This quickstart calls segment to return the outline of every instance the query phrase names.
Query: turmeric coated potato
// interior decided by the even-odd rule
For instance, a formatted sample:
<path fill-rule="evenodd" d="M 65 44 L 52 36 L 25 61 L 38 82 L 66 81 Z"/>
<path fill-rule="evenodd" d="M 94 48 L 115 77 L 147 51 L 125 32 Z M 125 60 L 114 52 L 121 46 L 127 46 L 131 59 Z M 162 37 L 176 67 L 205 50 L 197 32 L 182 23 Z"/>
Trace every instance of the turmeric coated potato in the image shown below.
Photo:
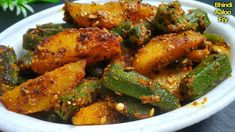
<path fill-rule="evenodd" d="M 27 82 L 20 84 L 22 85 L 17 86 L 12 90 L 5 93 L 0 98 L 0 100 L 6 108 L 12 111 L 19 113 L 26 114 L 33 113 L 45 110 L 45 111 L 50 109 L 55 103 L 58 97 L 64 94 L 69 92 L 76 87 L 83 78 L 85 74 L 85 62 L 86 61 L 82 60 L 75 63 L 71 63 L 59 68 L 54 70 L 55 71 L 48 72 L 43 75 L 38 77 L 35 79 L 28 80 Z"/>
<path fill-rule="evenodd" d="M 96 125 L 107 124 L 116 123 L 118 122 L 118 118 L 119 114 L 110 107 L 109 105 L 114 105 L 109 102 L 97 102 L 93 104 L 90 104 L 92 105 L 80 109 L 80 111 L 76 113 L 72 119 L 73 124 L 76 125 Z"/>
<path fill-rule="evenodd" d="M 137 54 L 135 56 L 133 63 L 135 70 L 141 73 L 146 75 L 152 71 L 160 70 L 171 62 L 175 61 L 179 59 L 188 53 L 192 49 L 196 49 L 199 45 L 204 43 L 205 39 L 201 34 L 193 31 L 188 30 L 190 31 L 186 31 L 179 34 L 174 33 L 158 36 L 149 41 L 143 48 L 139 50 Z"/>
<path fill-rule="evenodd" d="M 91 4 L 71 3 L 67 3 L 64 8 L 65 12 L 65 16 L 63 20 L 72 22 L 82 27 L 96 26 L 101 28 L 106 27 L 104 28 L 110 29 L 117 26 L 121 24 L 127 20 L 131 21 L 134 24 L 145 21 L 149 19 L 153 19 L 155 12 L 156 7 L 155 6 L 151 6 L 147 4 L 143 4 L 140 2 L 134 2 L 130 3 L 126 2 L 108 2 L 102 5 L 100 4 Z"/>
<path fill-rule="evenodd" d="M 87 64 L 95 63 L 96 62 L 114 57 L 119 55 L 121 51 L 120 48 L 120 43 L 122 40 L 121 38 L 111 34 L 106 29 L 102 29 L 89 27 L 90 28 L 72 29 L 66 30 L 51 37 L 50 37 L 37 46 L 33 54 L 31 63 L 32 61 L 31 69 L 35 72 L 42 74 L 46 72 L 46 71 L 50 71 L 63 65 L 71 62 L 75 62 L 84 58 L 87 62 Z"/>

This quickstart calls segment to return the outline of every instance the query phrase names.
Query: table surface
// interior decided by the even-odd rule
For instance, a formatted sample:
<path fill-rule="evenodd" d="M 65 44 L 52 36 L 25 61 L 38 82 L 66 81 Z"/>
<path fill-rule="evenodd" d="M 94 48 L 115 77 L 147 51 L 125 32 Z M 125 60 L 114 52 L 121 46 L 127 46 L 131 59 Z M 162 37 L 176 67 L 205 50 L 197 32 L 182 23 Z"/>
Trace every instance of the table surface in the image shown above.
<path fill-rule="evenodd" d="M 196 124 L 186 128 L 178 131 L 180 132 L 188 132 L 186 131 L 195 132 L 231 132 L 235 131 L 235 102 L 234 102 L 228 106 L 221 111 L 207 119 L 200 122 Z M 9 12 L 11 11 L 3 12 L 2 8 L 1 10 L 0 8 L 0 32 L 1 32 L 13 24 L 19 21 L 25 17 L 21 16 L 17 16 L 16 17 L 15 12 Z M 30 5 L 34 8 L 35 12 L 41 11 L 41 10 L 57 5 L 55 4 L 48 4 L 42 3 L 38 3 L 36 4 L 32 4 Z M 198 0 L 212 5 L 217 0 Z M 235 4 L 234 0 L 233 1 L 233 16 L 235 13 Z M 223 1 L 229 1 L 227 0 L 220 0 Z"/>

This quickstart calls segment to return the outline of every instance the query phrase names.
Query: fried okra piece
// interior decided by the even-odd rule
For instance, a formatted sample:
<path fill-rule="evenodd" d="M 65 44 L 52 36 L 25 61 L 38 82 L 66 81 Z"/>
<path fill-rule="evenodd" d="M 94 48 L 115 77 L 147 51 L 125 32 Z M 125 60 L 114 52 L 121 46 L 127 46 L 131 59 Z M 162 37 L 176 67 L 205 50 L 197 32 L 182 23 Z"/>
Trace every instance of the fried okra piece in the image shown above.
<path fill-rule="evenodd" d="M 188 28 L 195 29 L 197 31 L 198 31 L 202 32 L 206 30 L 206 26 L 207 28 L 211 23 L 209 17 L 208 18 L 207 13 L 200 9 L 192 9 L 188 11 L 190 12 L 184 17 L 189 21 L 188 27 L 189 26 Z"/>
<path fill-rule="evenodd" d="M 14 49 L 3 45 L 0 45 L 0 95 L 7 91 L 12 89 L 15 85 L 18 85 L 19 77 L 19 69 L 16 63 L 17 61 L 16 55 Z"/>
<path fill-rule="evenodd" d="M 93 64 L 100 61 L 110 59 L 114 57 L 119 56 L 120 52 L 121 52 L 120 45 L 122 38 L 111 34 L 108 30 L 90 27 L 86 28 L 74 29 L 69 29 L 52 36 L 48 38 L 38 45 L 33 53 L 31 57 L 31 63 L 30 68 L 35 72 L 41 74 L 45 73 L 46 71 L 50 71 L 63 65 L 71 62 L 75 62 L 82 59 L 86 60 L 87 64 Z M 24 65 L 28 65 L 27 60 L 26 62 L 22 61 L 20 67 L 24 67 Z"/>
<path fill-rule="evenodd" d="M 150 104 L 154 106 L 157 106 L 160 110 L 164 111 L 168 111 L 176 109 L 180 107 L 179 100 L 171 93 L 167 90 L 161 87 L 157 82 L 153 83 L 150 79 L 142 75 L 135 71 L 126 70 L 124 66 L 121 64 L 117 63 L 113 63 L 108 67 L 107 67 L 102 80 L 102 85 L 106 88 L 119 93 L 130 96 L 137 99 L 141 100 L 143 104 Z"/>
<path fill-rule="evenodd" d="M 15 87 L 14 89 L 3 94 L 0 98 L 1 103 L 9 110 L 15 112 L 23 114 L 28 114 L 37 112 L 42 111 L 47 111 L 54 107 L 55 103 L 61 95 L 63 95 L 73 90 L 80 82 L 83 78 L 85 74 L 85 60 L 82 60 L 77 62 L 68 64 L 54 70 L 50 72 L 45 73 L 45 74 L 34 79 L 31 79 L 20 85 Z"/>
<path fill-rule="evenodd" d="M 101 87 L 100 81 L 96 79 L 91 79 L 89 80 L 85 79 L 73 90 L 70 92 L 60 97 L 56 103 L 55 110 L 54 108 L 55 113 L 57 113 L 62 120 L 67 121 L 82 107 L 86 106 L 94 102 L 97 98 L 98 92 Z"/>
<path fill-rule="evenodd" d="M 180 4 L 178 1 L 175 1 L 168 4 L 160 4 L 158 8 L 157 7 L 157 12 L 155 16 L 153 21 L 153 25 L 159 30 L 164 33 L 181 32 L 187 30 L 202 31 L 200 32 L 204 31 L 207 26 L 209 26 L 210 22 L 210 21 L 207 15 L 204 11 L 200 9 L 196 9 L 190 10 L 189 14 L 185 15 L 185 13 Z"/>
<path fill-rule="evenodd" d="M 134 98 L 133 98 L 126 96 L 123 95 L 123 96 L 115 98 L 115 108 L 117 111 L 130 119 L 134 120 L 141 119 L 149 118 L 155 115 L 155 111 L 154 107 L 148 104 L 142 104 L 142 102 L 141 101 Z"/>
<path fill-rule="evenodd" d="M 212 89 L 224 80 L 231 76 L 232 69 L 228 56 L 224 54 L 212 54 L 202 60 L 202 62 L 197 66 L 183 78 L 180 84 L 181 91 L 183 96 L 185 100 L 190 101 L 200 98 L 202 96 Z"/>
<path fill-rule="evenodd" d="M 132 22 L 130 21 L 126 21 L 122 23 L 116 27 L 110 30 L 111 32 L 112 33 L 118 36 L 122 36 L 124 38 L 127 36 L 128 32 L 131 28 L 132 26 Z"/>
<path fill-rule="evenodd" d="M 130 2 L 132 3 L 120 1 L 122 2 L 108 2 L 104 4 L 97 4 L 93 3 L 93 4 L 71 3 L 66 3 L 64 8 L 65 12 L 64 16 L 65 14 L 64 20 L 68 22 L 72 22 L 82 27 L 86 27 L 95 26 L 102 28 L 112 29 L 120 25 L 124 22 L 128 20 L 132 22 L 133 24 L 137 24 L 140 22 L 146 21 L 148 19 L 153 19 L 155 12 L 156 7 L 146 4 L 142 4 L 140 1 L 136 2 Z"/>
<path fill-rule="evenodd" d="M 136 44 L 136 45 L 140 46 L 144 44 L 150 40 L 152 36 L 152 28 L 151 30 L 152 26 L 151 23 L 147 22 L 142 22 L 144 23 L 141 23 L 132 27 L 129 31 L 128 34 L 128 38 L 129 42 L 133 43 L 131 44 Z"/>
<path fill-rule="evenodd" d="M 48 24 L 38 25 L 36 27 L 36 28 L 27 29 L 29 30 L 23 35 L 23 49 L 30 50 L 32 50 L 33 51 L 37 45 L 41 43 L 44 39 L 46 39 L 51 36 L 63 31 L 66 29 L 71 28 L 75 28 L 75 26 L 71 24 L 65 23 L 53 24 L 55 23 L 46 23 Z"/>
<path fill-rule="evenodd" d="M 149 40 L 151 39 L 152 35 L 153 28 L 151 23 L 147 21 L 139 23 L 140 24 L 133 25 L 132 22 L 128 21 L 127 21 L 116 27 L 111 30 L 111 31 L 113 34 L 118 35 L 125 39 L 127 41 L 124 43 L 130 43 L 135 45 L 140 46 L 144 44 Z"/>
<path fill-rule="evenodd" d="M 114 103 L 113 108 L 115 110 L 122 114 L 123 116 L 129 118 L 127 119 L 132 120 L 142 119 L 149 118 L 160 112 L 156 112 L 156 111 L 155 107 L 149 104 L 144 104 L 139 100 L 129 96 L 127 96 L 123 94 L 118 94 L 113 91 L 108 89 L 104 87 L 103 86 L 100 90 L 100 93 L 99 93 L 102 100 L 107 101 Z"/>

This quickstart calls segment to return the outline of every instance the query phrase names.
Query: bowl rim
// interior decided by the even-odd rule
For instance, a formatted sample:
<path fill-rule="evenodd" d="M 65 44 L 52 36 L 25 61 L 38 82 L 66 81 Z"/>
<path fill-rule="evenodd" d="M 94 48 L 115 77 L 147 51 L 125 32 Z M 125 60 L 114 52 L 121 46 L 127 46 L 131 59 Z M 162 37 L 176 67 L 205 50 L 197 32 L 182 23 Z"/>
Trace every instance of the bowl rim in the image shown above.
<path fill-rule="evenodd" d="M 16 130 L 11 128 L 11 126 L 16 126 L 13 128 L 24 127 L 19 131 L 30 130 L 35 130 L 35 126 L 29 125 L 33 120 L 38 126 L 36 131 L 44 131 L 48 128 L 53 127 L 53 129 L 48 130 L 51 131 L 68 130 L 75 131 L 82 130 L 111 131 L 109 130 L 118 131 L 123 131 L 121 130 L 130 131 L 135 131 L 139 130 L 146 131 L 169 131 L 178 130 L 185 127 L 192 125 L 200 121 L 205 119 L 219 111 L 235 100 L 235 89 L 234 92 L 228 91 L 225 93 L 223 99 L 219 99 L 215 102 L 211 103 L 204 108 L 197 108 L 193 110 L 189 113 L 182 116 L 179 122 L 179 116 L 175 116 L 171 118 L 166 122 L 162 122 L 157 125 L 154 122 L 160 118 L 158 117 L 167 117 L 168 115 L 172 115 L 177 112 L 175 111 L 179 111 L 183 108 L 188 106 L 187 105 L 179 109 L 174 110 L 158 116 L 146 119 L 141 120 L 115 124 L 105 125 L 79 126 L 75 126 L 71 125 L 54 123 L 40 120 L 38 119 L 8 111 L 0 104 L 0 110 L 5 112 L 10 113 L 10 119 L 18 118 L 22 118 L 24 121 L 20 123 L 14 119 L 11 125 L 7 124 L 10 120 L 2 117 L 4 115 L 0 115 L 2 121 L 0 121 L 0 128 L 4 130 Z M 52 7 L 39 12 L 20 21 L 3 31 L 0 35 L 0 39 L 9 36 L 15 29 L 20 28 L 21 25 L 24 25 L 36 19 L 41 16 L 42 17 L 45 15 L 52 14 L 53 12 L 57 12 L 62 8 L 63 4 Z M 213 6 L 197 1 L 179 0 L 183 6 L 185 5 L 196 8 L 201 8 L 207 12 L 213 14 L 215 9 Z M 227 16 L 229 17 L 229 24 L 235 27 L 235 17 L 231 16 Z M 150 2 L 159 3 L 154 0 L 146 0 L 142 2 Z M 229 82 L 235 81 L 235 78 L 231 77 Z M 204 96 L 195 101 L 201 101 L 206 95 Z M 231 88 L 235 87 L 234 83 Z M 193 116 L 190 115 L 193 113 Z M 85 0 L 80 0 L 83 1 Z"/>

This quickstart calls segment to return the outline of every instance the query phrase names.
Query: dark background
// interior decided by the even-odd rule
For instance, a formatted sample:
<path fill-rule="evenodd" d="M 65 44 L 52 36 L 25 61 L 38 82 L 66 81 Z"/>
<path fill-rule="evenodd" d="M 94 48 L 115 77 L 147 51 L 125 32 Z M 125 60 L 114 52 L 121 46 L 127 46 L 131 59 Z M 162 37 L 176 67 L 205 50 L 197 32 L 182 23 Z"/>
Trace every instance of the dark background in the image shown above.
<path fill-rule="evenodd" d="M 198 123 L 194 125 L 181 130 L 178 132 L 188 132 L 186 131 L 195 132 L 235 132 L 235 102 L 234 102 L 221 111 L 207 119 Z M 9 11 L 3 12 L 2 8 L 1 10 L 0 8 L 0 32 L 4 31 L 7 28 L 13 24 L 19 21 L 24 18 L 22 15 L 17 16 L 15 15 L 15 11 L 11 12 Z M 41 3 L 38 3 L 34 4 L 30 4 L 33 8 L 35 11 L 35 13 L 44 9 L 57 5 L 58 4 L 49 4 Z M 214 5 L 215 0 L 198 0 L 212 5 Z M 235 4 L 234 0 L 233 1 L 233 6 L 232 10 L 233 12 L 233 16 L 235 13 Z M 230 0 L 221 0 L 219 1 L 224 2 L 228 1 Z"/>

